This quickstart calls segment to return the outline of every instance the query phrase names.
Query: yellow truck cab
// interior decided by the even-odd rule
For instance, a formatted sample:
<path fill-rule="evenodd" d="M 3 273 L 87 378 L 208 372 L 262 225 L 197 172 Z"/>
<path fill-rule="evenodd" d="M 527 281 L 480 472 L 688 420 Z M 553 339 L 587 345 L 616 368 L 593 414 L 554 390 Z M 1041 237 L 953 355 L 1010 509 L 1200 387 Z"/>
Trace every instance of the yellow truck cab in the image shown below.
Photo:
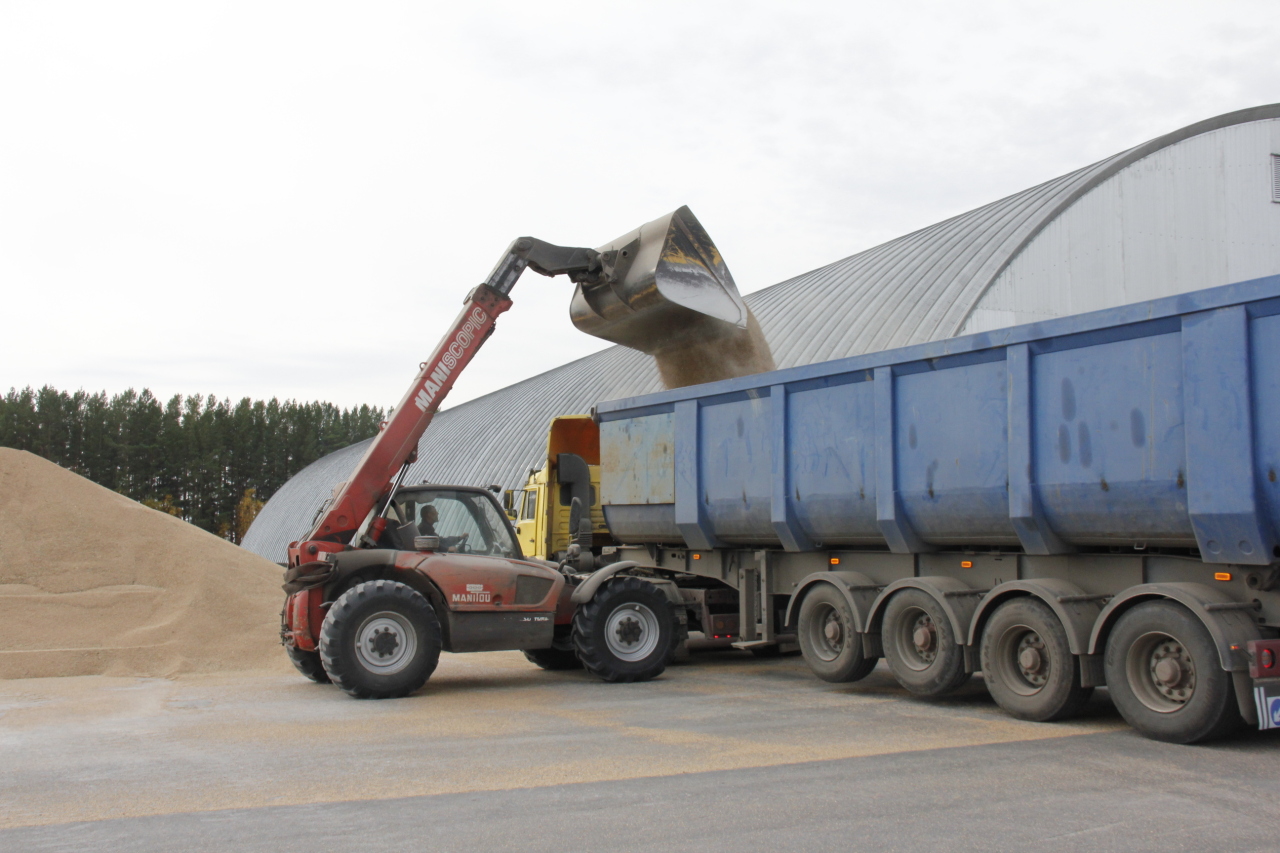
<path fill-rule="evenodd" d="M 554 417 L 549 430 L 546 455 L 540 468 L 531 470 L 523 489 L 505 491 L 504 506 L 516 529 L 521 548 L 525 555 L 553 561 L 561 558 L 571 543 L 575 542 L 598 553 L 600 548 L 613 544 L 600 505 L 600 447 L 598 426 L 588 414 Z M 591 532 L 589 542 L 577 537 L 578 531 L 571 530 L 570 517 L 574 497 L 578 497 L 584 509 L 589 511 Z"/>

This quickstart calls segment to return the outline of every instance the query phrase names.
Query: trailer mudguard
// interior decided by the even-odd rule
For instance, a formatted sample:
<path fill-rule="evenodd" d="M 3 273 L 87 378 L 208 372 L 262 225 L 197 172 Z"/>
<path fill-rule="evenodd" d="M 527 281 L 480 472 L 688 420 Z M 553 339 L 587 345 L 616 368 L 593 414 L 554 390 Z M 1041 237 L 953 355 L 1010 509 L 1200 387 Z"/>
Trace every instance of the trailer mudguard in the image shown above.
<path fill-rule="evenodd" d="M 874 640 L 874 650 L 881 655 L 880 632 L 884 609 L 890 597 L 899 590 L 910 588 L 922 590 L 934 598 L 948 616 L 954 637 L 968 639 L 970 626 L 980 600 L 987 590 L 974 589 L 960 579 L 943 576 L 925 576 L 900 579 L 886 586 L 876 598 L 868 615 L 866 636 Z M 964 645 L 965 668 L 970 672 L 976 671 L 977 663 L 974 645 Z"/>
<path fill-rule="evenodd" d="M 784 622 L 784 626 L 795 627 L 794 619 L 798 617 L 799 609 L 808 593 L 820 584 L 828 584 L 836 588 L 845 599 L 853 615 L 855 633 L 867 633 L 866 627 L 873 603 L 883 585 L 874 583 L 870 578 L 860 572 L 848 571 L 823 571 L 808 575 L 799 584 L 789 601 Z"/>
<path fill-rule="evenodd" d="M 1028 596 L 1038 598 L 1054 612 L 1067 634 L 1070 653 L 1080 657 L 1082 687 L 1105 685 L 1101 656 L 1088 653 L 1090 638 L 1103 607 L 1103 601 L 1107 596 L 1086 594 L 1082 589 L 1065 580 L 1046 578 L 1006 582 L 996 587 L 981 600 L 973 616 L 968 633 L 968 646 L 975 649 L 980 647 L 982 632 L 991 613 L 1001 604 L 1014 598 Z"/>
<path fill-rule="evenodd" d="M 1247 653 L 1247 641 L 1263 638 L 1255 619 L 1252 603 L 1235 601 L 1225 592 L 1204 584 L 1194 583 L 1150 583 L 1131 587 L 1118 595 L 1103 609 L 1092 632 L 1089 643 L 1089 654 L 1101 654 L 1112 627 L 1123 612 L 1144 600 L 1165 599 L 1176 601 L 1185 606 L 1200 619 L 1210 633 L 1218 650 L 1222 669 L 1232 672 L 1244 672 L 1248 670 Z"/>
<path fill-rule="evenodd" d="M 967 633 L 969 645 L 978 645 L 987 619 L 997 606 L 1012 598 L 1029 595 L 1040 599 L 1054 611 L 1067 633 L 1071 653 L 1075 655 L 1089 654 L 1091 634 L 1103 609 L 1103 599 L 1108 597 L 1089 595 L 1075 585 L 1065 580 L 1047 578 L 1006 582 L 996 587 L 982 599 L 975 612 Z"/>

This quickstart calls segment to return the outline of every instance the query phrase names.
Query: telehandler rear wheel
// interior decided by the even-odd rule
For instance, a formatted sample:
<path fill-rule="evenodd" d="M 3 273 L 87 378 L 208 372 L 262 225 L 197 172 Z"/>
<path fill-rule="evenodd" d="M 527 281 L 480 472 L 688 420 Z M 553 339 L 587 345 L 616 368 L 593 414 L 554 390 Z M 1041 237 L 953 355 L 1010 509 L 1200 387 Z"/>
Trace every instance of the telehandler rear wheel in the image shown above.
<path fill-rule="evenodd" d="M 323 666 L 319 653 L 313 651 L 309 652 L 286 644 L 285 649 L 288 657 L 298 671 L 307 678 L 319 684 L 330 684 L 330 679 Z"/>
<path fill-rule="evenodd" d="M 648 680 L 660 674 L 673 659 L 676 647 L 682 638 L 679 624 L 670 602 L 661 590 L 639 578 L 626 576 L 612 578 L 599 589 L 591 600 L 578 609 L 573 620 L 573 639 L 578 658 L 589 672 L 608 682 L 632 682 Z"/>
<path fill-rule="evenodd" d="M 441 630 L 435 611 L 425 597 L 405 584 L 382 580 L 360 583 L 342 595 L 330 608 L 321 628 L 320 655 L 326 672 L 338 687 L 356 698 L 393 698 L 407 695 L 422 687 L 436 667 L 441 649 Z"/>

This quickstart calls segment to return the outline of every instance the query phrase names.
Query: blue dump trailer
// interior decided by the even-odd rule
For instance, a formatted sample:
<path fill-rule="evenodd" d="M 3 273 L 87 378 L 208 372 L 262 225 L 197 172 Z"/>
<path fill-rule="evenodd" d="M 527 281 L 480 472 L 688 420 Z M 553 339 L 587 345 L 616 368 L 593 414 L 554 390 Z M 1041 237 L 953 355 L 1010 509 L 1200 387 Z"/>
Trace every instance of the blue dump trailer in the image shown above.
<path fill-rule="evenodd" d="M 882 658 L 904 688 L 922 697 L 943 696 L 980 670 L 996 703 L 1018 718 L 1060 720 L 1077 711 L 1096 686 L 1105 685 L 1125 720 L 1150 737 L 1188 743 L 1220 736 L 1243 722 L 1262 728 L 1280 728 L 1280 277 L 1272 277 L 1109 310 L 600 404 L 598 408 L 601 506 L 619 559 L 676 582 L 691 628 L 759 651 L 797 643 L 815 674 L 830 681 L 856 681 Z"/>

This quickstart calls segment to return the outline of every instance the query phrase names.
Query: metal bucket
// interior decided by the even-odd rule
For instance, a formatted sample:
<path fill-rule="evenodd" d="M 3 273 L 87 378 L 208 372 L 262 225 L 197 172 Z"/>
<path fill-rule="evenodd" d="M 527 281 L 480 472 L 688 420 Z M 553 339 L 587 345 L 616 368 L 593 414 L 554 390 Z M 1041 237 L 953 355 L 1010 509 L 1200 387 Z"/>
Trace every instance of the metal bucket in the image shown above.
<path fill-rule="evenodd" d="M 758 325 L 742 299 L 717 247 L 686 205 L 599 248 L 603 269 L 599 283 L 579 283 L 570 306 L 571 319 L 577 328 L 589 334 L 653 355 L 668 388 L 772 370 L 774 362 Z"/>

